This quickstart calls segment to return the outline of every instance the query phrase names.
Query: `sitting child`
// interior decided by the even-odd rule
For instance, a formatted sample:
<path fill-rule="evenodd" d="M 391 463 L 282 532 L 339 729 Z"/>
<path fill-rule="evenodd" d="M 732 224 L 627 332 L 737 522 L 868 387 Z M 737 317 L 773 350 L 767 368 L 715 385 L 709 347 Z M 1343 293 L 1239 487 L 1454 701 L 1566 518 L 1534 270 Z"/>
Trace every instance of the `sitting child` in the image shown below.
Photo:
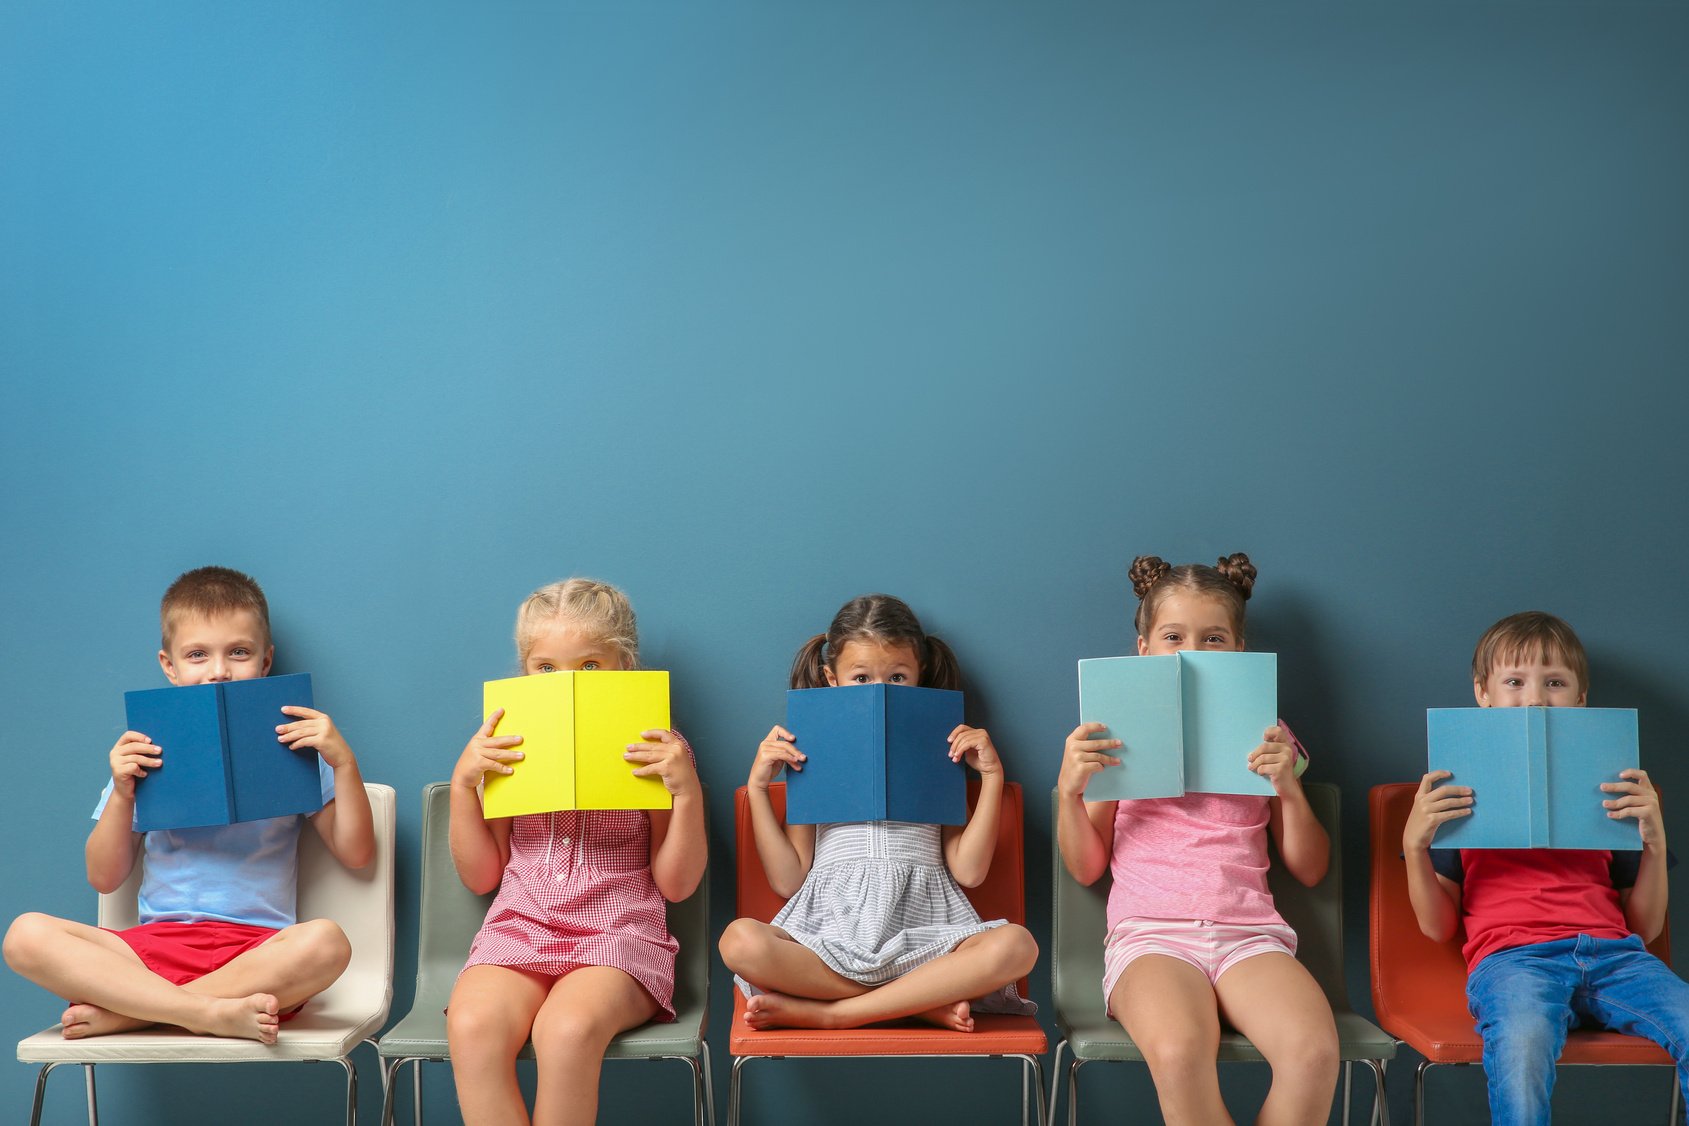
<path fill-rule="evenodd" d="M 127 880 L 140 847 L 146 859 L 136 927 L 116 932 L 36 912 L 15 919 L 4 938 L 4 959 L 16 972 L 69 1001 L 61 1019 L 65 1038 L 81 1038 L 165 1024 L 198 1033 L 276 1042 L 280 1020 L 337 979 L 350 960 L 350 945 L 338 926 L 326 918 L 296 923 L 297 842 L 304 818 L 296 815 L 230 825 L 139 833 L 134 830 L 136 780 L 161 767 L 170 750 L 154 745 L 145 733 L 125 731 L 109 753 L 112 778 L 101 797 L 85 850 L 89 882 L 101 893 L 113 892 Z M 204 567 L 179 576 L 162 598 L 160 667 L 172 685 L 194 685 L 261 677 L 269 672 L 273 658 L 266 599 L 251 577 L 222 567 Z M 318 755 L 324 806 L 309 819 L 338 861 L 353 869 L 369 863 L 375 848 L 371 811 L 354 755 L 328 715 L 310 707 L 283 708 L 295 720 L 276 726 L 282 744 Z"/>
<path fill-rule="evenodd" d="M 1439 824 L 1471 814 L 1472 788 L 1438 784 L 1451 776 L 1446 770 L 1425 773 L 1402 836 L 1410 896 L 1422 933 L 1444 942 L 1464 923 L 1469 1005 L 1480 1033 L 1493 1123 L 1548 1123 L 1556 1063 L 1570 1029 L 1585 1024 L 1654 1039 L 1675 1056 L 1680 1084 L 1689 1097 L 1689 985 L 1644 948 L 1664 927 L 1667 907 L 1666 840 L 1658 799 L 1645 771 L 1627 770 L 1602 786 L 1607 817 L 1635 819 L 1642 851 L 1455 849 L 1431 848 Z M 1587 657 L 1580 641 L 1565 621 L 1541 612 L 1526 612 L 1499 621 L 1481 636 L 1473 660 L 1474 693 L 1480 707 L 1583 707 L 1587 692 Z"/>

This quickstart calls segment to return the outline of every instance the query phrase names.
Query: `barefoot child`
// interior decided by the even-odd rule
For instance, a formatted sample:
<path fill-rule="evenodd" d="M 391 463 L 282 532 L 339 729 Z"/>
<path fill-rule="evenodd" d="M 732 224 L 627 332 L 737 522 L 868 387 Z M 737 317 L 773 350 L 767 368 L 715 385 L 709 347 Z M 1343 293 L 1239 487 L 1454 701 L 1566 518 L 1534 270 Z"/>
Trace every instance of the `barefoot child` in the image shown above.
<path fill-rule="evenodd" d="M 747 785 L 757 850 L 774 892 L 790 899 L 770 924 L 743 917 L 728 925 L 719 950 L 749 999 L 745 1018 L 752 1027 L 850 1027 L 911 1016 L 957 1031 L 973 1031 L 973 1012 L 1031 1013 L 1035 1007 L 1018 996 L 1012 983 L 1030 971 L 1038 951 L 1026 928 L 999 920 L 983 923 L 957 885 L 977 886 L 988 873 L 995 845 L 1004 775 L 1001 762 L 986 730 L 961 725 L 949 734 L 949 756 L 978 770 L 981 783 L 976 807 L 965 827 L 887 822 L 781 826 L 770 803 L 767 787 L 781 768 L 801 770 L 805 757 L 790 732 L 776 725 L 759 747 Z M 886 595 L 866 595 L 844 606 L 825 635 L 814 636 L 795 658 L 792 688 L 887 683 L 957 689 L 960 677 L 953 655 L 943 641 L 925 634 L 907 604 Z"/>
<path fill-rule="evenodd" d="M 659 777 L 673 798 L 673 811 L 567 811 L 485 820 L 479 791 L 486 773 L 509 774 L 522 757 L 520 732 L 494 733 L 503 711 L 494 711 L 469 741 L 452 774 L 450 840 L 453 859 L 463 883 L 477 895 L 499 889 L 450 999 L 446 1022 L 460 1107 L 467 1126 L 529 1122 L 515 1073 L 515 1058 L 531 1036 L 539 1074 L 532 1121 L 557 1125 L 595 1122 L 602 1053 L 616 1033 L 654 1020 L 671 1020 L 676 944 L 667 931 L 664 901 L 679 902 L 693 893 L 703 874 L 707 857 L 702 790 L 686 741 L 675 731 L 646 730 L 624 755 L 634 776 Z M 523 674 L 638 667 L 636 617 L 624 593 L 606 584 L 577 578 L 543 587 L 521 604 L 515 636 Z"/>
<path fill-rule="evenodd" d="M 1167 1123 L 1231 1123 L 1219 1090 L 1216 1055 L 1222 1019 L 1251 1040 L 1272 1066 L 1272 1086 L 1255 1122 L 1295 1126 L 1327 1120 L 1338 1071 L 1337 1037 L 1330 1007 L 1318 984 L 1294 957 L 1296 936 L 1277 913 L 1267 884 L 1269 831 L 1286 868 L 1303 884 L 1314 886 L 1326 873 L 1330 841 L 1311 810 L 1296 774 L 1296 751 L 1282 727 L 1269 727 L 1256 748 L 1238 748 L 1252 770 L 1272 780 L 1274 797 L 1191 793 L 1179 798 L 1086 802 L 1083 791 L 1097 771 L 1121 762 L 1110 753 L 1122 745 L 1095 723 L 1079 725 L 1067 738 L 1058 785 L 1058 841 L 1064 863 L 1077 882 L 1088 886 L 1112 869 L 1103 989 L 1111 1013 L 1143 1052 Z M 1191 650 L 1241 650 L 1244 646 L 1244 606 L 1257 572 L 1242 553 L 1218 560 L 1218 566 L 1170 566 L 1152 555 L 1135 559 L 1129 573 L 1140 603 L 1135 617 L 1141 656 Z"/>
<path fill-rule="evenodd" d="M 1499 1124 L 1548 1123 L 1556 1063 L 1570 1028 L 1586 1024 L 1654 1039 L 1674 1055 L 1682 1091 L 1689 1099 L 1689 985 L 1644 948 L 1665 925 L 1668 895 L 1666 838 L 1657 795 L 1644 771 L 1628 769 L 1601 785 L 1608 818 L 1635 820 L 1642 851 L 1432 848 L 1438 825 L 1470 814 L 1475 793 L 1442 770 L 1424 774 L 1402 836 L 1410 896 L 1421 930 L 1434 941 L 1447 941 L 1464 925 L 1469 1007 L 1480 1031 L 1492 1120 Z M 1475 698 L 1482 707 L 1583 707 L 1587 698 L 1587 657 L 1582 644 L 1566 622 L 1545 613 L 1527 611 L 1496 622 L 1479 640 L 1472 668 Z"/>
<path fill-rule="evenodd" d="M 138 833 L 133 830 L 136 782 L 168 761 L 170 748 L 153 745 L 145 732 L 125 731 L 109 754 L 112 778 L 102 795 L 85 851 L 89 882 L 101 893 L 114 891 L 128 878 L 139 848 L 146 859 L 136 927 L 118 932 L 31 912 L 15 919 L 4 940 L 4 958 L 15 971 L 71 1002 L 61 1018 L 65 1038 L 79 1038 L 166 1024 L 195 1032 L 275 1043 L 279 1021 L 337 979 L 351 958 L 347 938 L 332 920 L 295 921 L 297 842 L 305 818 L 298 815 L 220 826 Z M 270 670 L 273 655 L 265 597 L 251 577 L 222 567 L 204 567 L 181 575 L 162 598 L 160 667 L 172 685 L 194 685 L 262 677 Z M 309 708 L 286 707 L 294 721 L 276 726 L 280 743 L 318 756 L 324 805 L 308 819 L 341 864 L 360 869 L 374 856 L 372 816 L 355 757 L 327 714 Z"/>

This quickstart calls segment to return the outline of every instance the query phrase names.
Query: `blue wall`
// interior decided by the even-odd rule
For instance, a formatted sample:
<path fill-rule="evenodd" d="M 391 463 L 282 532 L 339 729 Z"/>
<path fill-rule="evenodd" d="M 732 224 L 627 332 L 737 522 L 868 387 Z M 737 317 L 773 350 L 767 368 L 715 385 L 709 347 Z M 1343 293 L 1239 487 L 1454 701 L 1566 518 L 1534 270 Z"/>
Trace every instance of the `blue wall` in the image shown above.
<path fill-rule="evenodd" d="M 1689 553 L 1681 501 L 1689 316 L 1689 10 L 1674 4 L 626 3 L 109 4 L 18 2 L 0 7 L 0 709 L 6 761 L 0 916 L 31 908 L 91 918 L 80 849 L 128 688 L 157 684 L 155 599 L 181 569 L 214 561 L 254 571 L 271 594 L 281 668 L 308 670 L 371 777 L 401 792 L 399 1013 L 410 1001 L 419 787 L 445 775 L 476 722 L 480 680 L 510 671 L 513 607 L 536 584 L 578 572 L 623 584 L 640 610 L 649 662 L 675 671 L 676 710 L 713 792 L 718 926 L 730 916 L 729 798 L 781 702 L 791 651 L 852 594 L 892 590 L 955 646 L 1013 777 L 1044 794 L 1076 712 L 1072 661 L 1130 645 L 1124 564 L 1141 551 L 1186 561 L 1247 549 L 1260 565 L 1251 642 L 1282 654 L 1283 709 L 1345 796 L 1352 993 L 1366 999 L 1364 791 L 1421 771 L 1423 708 L 1470 702 L 1466 666 L 1476 633 L 1501 614 L 1535 605 L 1568 616 L 1593 651 L 1593 703 L 1642 708 L 1644 763 L 1671 794 L 1689 793 L 1678 735 L 1689 723 L 1682 608 Z M 788 1067 L 761 1072 L 747 1109 L 763 1121 L 856 1122 L 866 1077 L 885 1075 L 908 1123 L 1002 1115 L 1012 1069 L 980 1065 L 964 1084 L 908 1064 Z M 253 1068 L 109 1074 L 103 1090 L 124 1121 L 285 1123 L 333 1117 L 333 1078 Z M 681 1076 L 609 1068 L 604 1121 L 670 1120 Z M 1587 1071 L 1564 1078 L 1562 1108 L 1655 1114 L 1669 1087 L 1658 1071 L 1619 1087 Z M 58 1004 L 8 973 L 0 981 L 7 1038 L 51 1024 Z M 1048 806 L 1029 801 L 1034 930 L 1047 938 Z M 1484 1121 L 1478 1076 L 1440 1076 L 1439 1122 Z M 1089 1077 L 1091 1122 L 1114 1100 L 1152 1097 L 1141 1068 Z M 1227 1071 L 1237 1113 L 1251 1115 L 1265 1076 Z M 31 1074 L 0 1067 L 0 1105 L 21 1113 Z M 51 1122 L 80 1121 L 74 1080 L 55 1080 Z M 428 1088 L 436 1120 L 453 1121 L 449 1082 L 437 1067 Z M 182 1101 L 190 1091 L 242 1101 L 239 1115 Z"/>

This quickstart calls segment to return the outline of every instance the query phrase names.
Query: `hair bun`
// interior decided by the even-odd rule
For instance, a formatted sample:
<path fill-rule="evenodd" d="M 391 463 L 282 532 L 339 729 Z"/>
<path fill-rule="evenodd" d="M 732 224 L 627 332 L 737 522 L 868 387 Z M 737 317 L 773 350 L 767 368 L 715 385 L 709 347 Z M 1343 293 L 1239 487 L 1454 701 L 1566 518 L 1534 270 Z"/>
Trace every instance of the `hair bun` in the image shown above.
<path fill-rule="evenodd" d="M 1223 577 L 1237 588 L 1245 601 L 1249 598 L 1258 572 L 1245 553 L 1238 552 L 1218 559 L 1215 568 Z"/>
<path fill-rule="evenodd" d="M 1173 568 L 1159 557 L 1151 555 L 1142 555 L 1134 558 L 1129 568 L 1128 575 L 1137 598 L 1142 600 L 1151 588 Z"/>

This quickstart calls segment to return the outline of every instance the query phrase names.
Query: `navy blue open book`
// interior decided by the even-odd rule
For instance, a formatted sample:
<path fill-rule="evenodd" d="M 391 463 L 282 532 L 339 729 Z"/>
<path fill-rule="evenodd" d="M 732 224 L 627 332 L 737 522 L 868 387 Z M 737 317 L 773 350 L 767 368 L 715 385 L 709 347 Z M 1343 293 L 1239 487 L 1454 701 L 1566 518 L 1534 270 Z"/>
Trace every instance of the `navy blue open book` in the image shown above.
<path fill-rule="evenodd" d="M 881 820 L 953 825 L 967 823 L 965 766 L 949 760 L 948 735 L 964 718 L 961 692 L 898 685 L 878 684 L 790 690 L 785 727 L 795 735 L 795 746 L 807 756 L 801 771 L 787 770 L 786 821 L 792 825 Z"/>

